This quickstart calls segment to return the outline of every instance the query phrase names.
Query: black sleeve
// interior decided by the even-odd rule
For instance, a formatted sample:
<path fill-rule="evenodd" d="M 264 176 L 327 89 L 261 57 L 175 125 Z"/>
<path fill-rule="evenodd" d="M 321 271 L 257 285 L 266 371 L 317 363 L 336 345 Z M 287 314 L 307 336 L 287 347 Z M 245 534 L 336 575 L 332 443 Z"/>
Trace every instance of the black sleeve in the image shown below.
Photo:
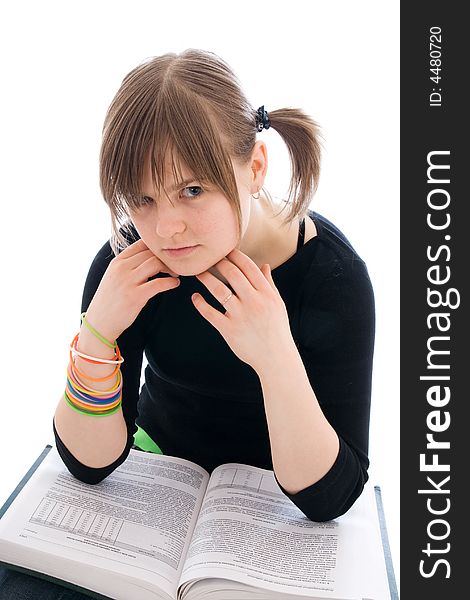
<path fill-rule="evenodd" d="M 319 481 L 295 494 L 290 494 L 281 486 L 282 490 L 309 519 L 316 521 L 331 520 L 345 513 L 360 495 L 368 478 L 367 470 L 369 466 L 368 451 L 370 406 L 375 327 L 375 306 L 373 290 L 365 264 L 360 259 L 354 259 L 344 263 L 338 260 L 330 274 L 311 297 L 305 296 L 306 302 L 301 313 L 301 332 L 299 350 L 311 384 L 323 412 L 339 437 L 339 453 L 333 466 Z"/>
<path fill-rule="evenodd" d="M 122 408 L 128 431 L 128 439 L 124 451 L 118 459 L 108 466 L 97 468 L 86 466 L 75 458 L 60 438 L 53 422 L 53 428 L 57 450 L 67 468 L 75 477 L 84 482 L 92 484 L 99 483 L 118 467 L 126 459 L 133 444 L 133 436 L 137 428 L 135 424 L 140 387 L 140 382 L 145 340 L 145 323 L 147 311 L 145 307 L 136 320 L 117 340 L 124 361 L 121 366 L 121 372 L 123 380 L 122 401 Z M 92 263 L 85 283 L 82 300 L 81 311 L 85 313 L 107 268 L 115 256 L 108 241 L 98 253 Z"/>

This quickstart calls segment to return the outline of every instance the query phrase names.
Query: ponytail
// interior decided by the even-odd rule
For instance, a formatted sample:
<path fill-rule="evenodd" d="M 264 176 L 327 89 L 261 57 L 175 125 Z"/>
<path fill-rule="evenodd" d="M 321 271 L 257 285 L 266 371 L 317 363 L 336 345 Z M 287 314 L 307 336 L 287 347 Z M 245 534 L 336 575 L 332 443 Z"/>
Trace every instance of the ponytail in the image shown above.
<path fill-rule="evenodd" d="M 291 222 L 297 217 L 302 218 L 306 213 L 312 198 L 318 186 L 320 170 L 321 148 L 319 139 L 321 138 L 319 127 L 315 121 L 301 109 L 292 108 L 269 111 L 270 126 L 276 130 L 286 144 L 289 154 L 291 166 L 291 177 L 288 192 L 287 202 L 290 206 L 290 211 L 287 217 L 287 222 Z"/>

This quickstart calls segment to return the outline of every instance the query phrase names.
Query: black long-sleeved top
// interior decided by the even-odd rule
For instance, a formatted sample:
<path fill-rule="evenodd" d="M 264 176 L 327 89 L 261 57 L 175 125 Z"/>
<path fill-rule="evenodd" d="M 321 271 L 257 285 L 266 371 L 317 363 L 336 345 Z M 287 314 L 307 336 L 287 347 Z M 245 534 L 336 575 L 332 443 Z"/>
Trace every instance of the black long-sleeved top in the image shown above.
<path fill-rule="evenodd" d="M 191 294 L 197 291 L 213 306 L 223 311 L 221 306 L 195 276 L 181 276 L 178 288 L 157 295 L 148 302 L 134 322 L 117 340 L 125 361 L 122 365 L 123 387 L 123 412 L 128 431 L 128 442 L 121 456 L 108 467 L 94 468 L 85 466 L 72 455 L 54 430 L 58 450 L 69 471 L 80 480 L 90 483 L 100 482 L 125 460 L 132 445 L 137 422 L 158 445 L 165 454 L 190 459 L 210 472 L 218 465 L 233 461 L 273 470 L 268 430 L 260 381 L 255 371 L 235 355 L 219 332 L 200 315 L 191 302 Z M 365 264 L 342 233 L 332 223 L 316 212 L 309 210 L 308 215 L 315 222 L 317 234 L 284 263 L 272 270 L 272 277 L 286 305 L 292 334 L 306 369 L 310 383 L 324 414 L 339 436 L 340 444 L 339 454 L 330 471 L 316 483 L 295 494 L 290 494 L 280 485 L 282 492 L 311 520 L 320 521 L 335 518 L 348 510 L 361 493 L 367 478 L 369 421 L 375 325 L 374 294 Z M 108 241 L 97 254 L 90 268 L 83 292 L 82 312 L 86 311 L 106 269 L 114 256 Z M 140 387 L 143 352 L 149 362 L 145 370 L 145 383 Z"/>

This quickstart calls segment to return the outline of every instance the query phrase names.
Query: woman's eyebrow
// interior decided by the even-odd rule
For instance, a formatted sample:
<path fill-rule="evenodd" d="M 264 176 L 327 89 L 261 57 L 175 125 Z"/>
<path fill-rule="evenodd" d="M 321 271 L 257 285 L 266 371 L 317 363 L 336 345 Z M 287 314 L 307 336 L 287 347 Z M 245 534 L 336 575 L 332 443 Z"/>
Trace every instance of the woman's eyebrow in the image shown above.
<path fill-rule="evenodd" d="M 189 183 L 196 181 L 196 178 L 192 177 L 191 178 L 187 178 L 175 184 L 170 188 L 170 192 L 172 192 L 176 191 Z"/>
<path fill-rule="evenodd" d="M 169 193 L 175 192 L 188 184 L 192 182 L 197 181 L 197 178 L 193 177 L 189 178 L 187 178 L 181 181 L 176 183 L 170 188 Z M 148 197 L 152 197 L 152 195 L 147 194 L 143 194 L 143 195 Z"/>

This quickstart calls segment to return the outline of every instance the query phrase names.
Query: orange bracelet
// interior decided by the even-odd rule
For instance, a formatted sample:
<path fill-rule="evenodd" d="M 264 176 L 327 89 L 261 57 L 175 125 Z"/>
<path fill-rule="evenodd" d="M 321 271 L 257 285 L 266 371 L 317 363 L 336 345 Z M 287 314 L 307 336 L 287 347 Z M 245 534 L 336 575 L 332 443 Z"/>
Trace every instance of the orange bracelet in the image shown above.
<path fill-rule="evenodd" d="M 77 372 L 74 364 L 70 362 L 67 370 L 67 374 L 74 388 L 81 392 L 88 394 L 92 396 L 101 397 L 107 394 L 111 394 L 116 391 L 119 387 L 122 379 L 122 375 L 120 371 L 116 374 L 118 375 L 115 385 L 111 388 L 106 390 L 97 390 L 89 387 L 77 377 Z"/>
<path fill-rule="evenodd" d="M 78 369 L 73 361 L 72 360 L 73 367 L 75 372 L 81 377 L 88 380 L 96 382 L 101 382 L 106 381 L 110 379 L 116 375 L 120 369 L 120 365 L 117 365 L 113 372 L 109 375 L 104 377 L 97 378 L 95 377 L 91 377 L 83 373 Z"/>

